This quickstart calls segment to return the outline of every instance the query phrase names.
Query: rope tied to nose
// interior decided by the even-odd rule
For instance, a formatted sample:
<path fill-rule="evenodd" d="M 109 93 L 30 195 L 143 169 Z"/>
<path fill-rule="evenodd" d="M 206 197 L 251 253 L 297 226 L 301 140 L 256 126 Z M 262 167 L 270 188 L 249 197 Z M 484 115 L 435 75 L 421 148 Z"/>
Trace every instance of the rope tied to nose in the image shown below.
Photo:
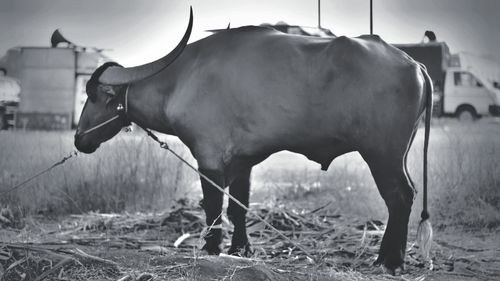
<path fill-rule="evenodd" d="M 56 167 L 61 165 L 65 163 L 68 160 L 73 157 L 76 157 L 79 153 L 75 150 L 74 150 L 60 160 L 47 168 L 39 172 L 19 183 L 15 185 L 4 191 L 1 191 L 0 194 L 2 196 L 15 190 L 21 187 L 30 182 L 34 179 L 48 172 Z"/>

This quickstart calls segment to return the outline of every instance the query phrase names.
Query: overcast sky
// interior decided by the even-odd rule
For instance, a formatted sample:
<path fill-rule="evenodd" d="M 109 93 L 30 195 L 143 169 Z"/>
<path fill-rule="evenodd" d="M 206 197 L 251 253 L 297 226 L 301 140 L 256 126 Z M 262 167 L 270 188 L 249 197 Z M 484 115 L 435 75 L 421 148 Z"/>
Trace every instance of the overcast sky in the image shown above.
<path fill-rule="evenodd" d="M 193 6 L 194 14 L 194 26 L 191 42 L 209 34 L 203 30 L 223 28 L 230 22 L 232 27 L 284 21 L 290 24 L 309 26 L 317 26 L 317 0 L 259 0 L 247 1 L 225 0 L 62 0 L 0 0 L 0 57 L 12 46 L 49 46 L 51 33 L 57 28 L 70 40 L 78 45 L 112 49 L 105 54 L 126 66 L 141 64 L 158 58 L 175 46 L 184 32 L 188 19 L 189 4 Z M 447 42 L 452 52 L 464 51 L 500 60 L 500 0 L 374 0 L 374 31 L 387 41 L 393 43 L 415 43 L 421 41 L 424 30 L 432 30 L 436 33 L 438 40 Z M 323 0 L 321 4 L 322 8 L 322 26 L 330 29 L 337 35 L 356 36 L 369 33 L 369 0 Z"/>

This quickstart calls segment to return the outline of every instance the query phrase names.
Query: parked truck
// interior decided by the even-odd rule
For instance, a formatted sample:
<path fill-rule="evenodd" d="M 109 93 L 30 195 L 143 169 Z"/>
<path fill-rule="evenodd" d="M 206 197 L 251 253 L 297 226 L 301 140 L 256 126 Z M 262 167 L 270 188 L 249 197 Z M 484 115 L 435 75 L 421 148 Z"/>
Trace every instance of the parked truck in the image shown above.
<path fill-rule="evenodd" d="M 434 82 L 434 101 L 435 115 L 440 116 L 455 116 L 462 121 L 471 121 L 483 116 L 488 115 L 499 116 L 500 112 L 500 89 L 495 86 L 495 82 L 483 77 L 480 71 L 472 67 L 467 67 L 461 66 L 459 56 L 450 54 L 448 46 L 443 42 L 428 42 L 430 43 L 410 44 L 395 44 L 395 46 L 404 51 L 418 61 L 424 64 Z"/>
<path fill-rule="evenodd" d="M 21 90 L 19 81 L 11 77 L 6 76 L 7 72 L 5 69 L 0 68 L 0 130 L 8 129 L 15 125 L 15 116 L 19 102 L 19 95 Z"/>
<path fill-rule="evenodd" d="M 481 78 L 479 74 L 470 69 L 470 70 L 459 67 L 451 67 L 446 70 L 444 86 L 442 110 L 444 114 L 454 114 L 462 121 L 470 121 L 485 115 L 499 116 L 500 110 L 500 90 L 495 88 L 493 84 L 486 80 Z"/>

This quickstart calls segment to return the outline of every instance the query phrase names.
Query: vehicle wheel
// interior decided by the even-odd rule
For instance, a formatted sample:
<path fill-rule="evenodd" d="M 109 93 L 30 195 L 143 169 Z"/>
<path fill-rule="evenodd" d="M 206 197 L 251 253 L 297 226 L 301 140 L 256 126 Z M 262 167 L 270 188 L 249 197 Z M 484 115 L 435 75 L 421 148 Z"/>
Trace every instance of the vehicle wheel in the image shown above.
<path fill-rule="evenodd" d="M 476 114 L 474 110 L 470 108 L 464 107 L 465 108 L 460 108 L 457 112 L 457 118 L 458 118 L 460 122 L 472 122 L 476 120 L 477 118 Z"/>

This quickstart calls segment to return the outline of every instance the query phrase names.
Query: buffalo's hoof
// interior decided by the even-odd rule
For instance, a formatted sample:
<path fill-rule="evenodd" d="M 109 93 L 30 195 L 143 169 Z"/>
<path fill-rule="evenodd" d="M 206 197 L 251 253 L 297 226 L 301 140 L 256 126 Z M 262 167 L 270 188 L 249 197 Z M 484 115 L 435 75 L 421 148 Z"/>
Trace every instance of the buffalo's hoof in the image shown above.
<path fill-rule="evenodd" d="M 403 258 L 399 256 L 390 258 L 392 257 L 386 257 L 382 255 L 379 255 L 379 256 L 375 262 L 374 261 L 374 266 L 378 266 L 382 265 L 386 272 L 394 276 L 402 274 L 404 271 L 404 262 Z"/>
<path fill-rule="evenodd" d="M 208 255 L 218 255 L 222 252 L 221 251 L 218 245 L 209 245 L 207 242 L 202 248 L 203 251 L 207 252 Z"/>
<path fill-rule="evenodd" d="M 247 243 L 243 246 L 234 246 L 232 245 L 228 252 L 229 255 L 244 257 L 250 257 L 253 253 L 249 243 Z"/>

